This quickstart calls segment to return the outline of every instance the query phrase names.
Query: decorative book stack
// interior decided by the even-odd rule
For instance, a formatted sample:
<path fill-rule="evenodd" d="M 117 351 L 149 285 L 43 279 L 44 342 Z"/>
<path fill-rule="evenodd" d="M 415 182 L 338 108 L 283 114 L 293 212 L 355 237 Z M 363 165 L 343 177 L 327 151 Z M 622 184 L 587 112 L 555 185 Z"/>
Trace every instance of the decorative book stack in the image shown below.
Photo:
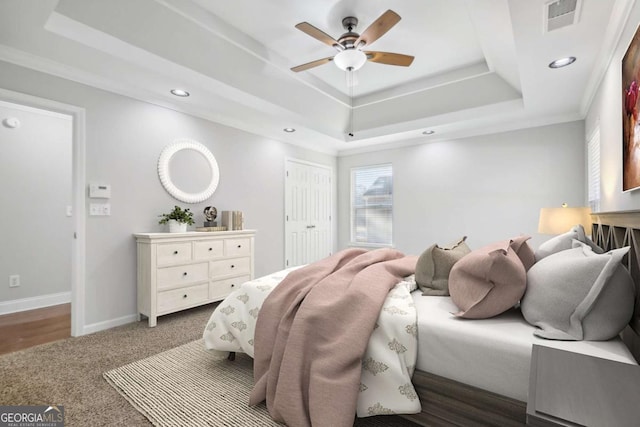
<path fill-rule="evenodd" d="M 228 230 L 243 230 L 243 215 L 241 211 L 222 211 L 221 222 L 222 226 L 226 226 Z"/>
<path fill-rule="evenodd" d="M 227 231 L 227 227 L 225 226 L 213 226 L 209 227 L 198 227 L 197 226 L 196 231 L 203 232 L 212 232 L 223 231 Z"/>

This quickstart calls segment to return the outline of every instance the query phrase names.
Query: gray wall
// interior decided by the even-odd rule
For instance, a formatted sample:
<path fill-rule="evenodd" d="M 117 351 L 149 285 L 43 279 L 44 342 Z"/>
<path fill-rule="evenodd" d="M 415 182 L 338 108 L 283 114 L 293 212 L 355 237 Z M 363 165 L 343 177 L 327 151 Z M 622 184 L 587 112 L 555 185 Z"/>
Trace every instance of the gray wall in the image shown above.
<path fill-rule="evenodd" d="M 622 86 L 621 67 L 622 59 L 634 35 L 640 21 L 640 3 L 636 2 L 632 9 L 620 40 L 612 56 L 610 64 L 600 84 L 597 92 L 591 104 L 585 121 L 586 135 L 589 136 L 599 125 L 601 146 L 601 202 L 600 211 L 604 212 L 640 209 L 640 190 L 622 192 Z"/>
<path fill-rule="evenodd" d="M 29 108 L 16 108 L 12 104 L 0 103 L 0 122 L 9 117 L 19 118 L 21 125 L 13 129 L 0 124 L 0 181 L 3 187 L 0 196 L 0 302 L 34 297 L 71 291 L 71 255 L 72 221 L 66 214 L 66 206 L 71 204 L 72 121 L 70 116 L 55 115 Z M 8 276 L 18 274 L 21 282 L 20 287 L 8 288 Z"/>
<path fill-rule="evenodd" d="M 111 217 L 87 217 L 86 254 L 86 325 L 93 324 L 130 316 L 136 312 L 136 254 L 132 232 L 165 231 L 157 222 L 159 214 L 167 212 L 176 204 L 192 208 L 198 222 L 203 221 L 202 209 L 208 205 L 214 205 L 220 210 L 243 210 L 245 217 L 245 228 L 256 229 L 256 275 L 263 275 L 283 268 L 284 248 L 284 159 L 291 157 L 336 167 L 336 158 L 261 137 L 168 109 L 142 102 L 6 63 L 0 62 L 0 87 L 86 108 L 86 182 L 94 181 L 112 184 Z M 219 187 L 210 200 L 194 205 L 179 203 L 165 192 L 157 177 L 157 161 L 162 148 L 180 136 L 195 139 L 208 147 L 217 159 L 221 175 Z"/>
<path fill-rule="evenodd" d="M 339 247 L 348 246 L 350 237 L 349 226 L 350 168 L 360 166 L 392 162 L 394 183 L 393 238 L 396 248 L 409 254 L 419 254 L 432 243 L 447 244 L 466 234 L 470 247 L 475 248 L 500 239 L 525 234 L 533 236 L 532 244 L 536 247 L 550 236 L 537 235 L 539 209 L 543 207 L 559 207 L 564 201 L 573 206 L 584 206 L 585 192 L 584 122 L 578 121 L 569 123 L 491 135 L 446 141 L 343 157 L 338 160 Z"/>
<path fill-rule="evenodd" d="M 257 136 L 191 116 L 9 64 L 0 62 L 0 87 L 86 108 L 87 132 L 86 180 L 112 184 L 112 217 L 87 217 L 86 252 L 86 324 L 91 325 L 135 314 L 135 247 L 132 232 L 163 231 L 156 217 L 178 203 L 165 192 L 158 180 L 156 166 L 161 149 L 177 137 L 192 138 L 205 144 L 215 155 L 220 167 L 221 182 L 212 199 L 191 207 L 200 223 L 204 206 L 213 205 L 220 210 L 242 210 L 245 214 L 245 227 L 259 230 L 256 240 L 256 275 L 262 275 L 283 268 L 284 158 L 291 157 L 332 166 L 337 172 L 337 249 L 345 248 L 349 242 L 349 169 L 355 166 L 391 162 L 394 168 L 394 243 L 404 252 L 417 254 L 433 242 L 447 243 L 466 233 L 472 248 L 519 233 L 532 234 L 536 245 L 546 237 L 536 235 L 539 207 L 558 206 L 563 202 L 581 206 L 585 199 L 584 170 L 584 122 L 579 122 L 486 136 L 455 140 L 336 158 Z"/>

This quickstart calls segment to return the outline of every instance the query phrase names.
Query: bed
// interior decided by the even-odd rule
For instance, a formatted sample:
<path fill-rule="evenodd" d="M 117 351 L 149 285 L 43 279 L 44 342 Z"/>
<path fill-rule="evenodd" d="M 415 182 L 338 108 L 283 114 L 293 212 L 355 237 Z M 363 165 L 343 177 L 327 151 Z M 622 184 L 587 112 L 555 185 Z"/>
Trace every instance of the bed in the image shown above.
<path fill-rule="evenodd" d="M 638 334 L 640 330 L 640 305 L 636 300 L 636 309 L 632 320 L 620 337 L 607 341 L 581 341 L 573 342 L 544 340 L 533 336 L 534 327 L 528 324 L 516 308 L 493 318 L 478 321 L 456 318 L 450 315 L 457 309 L 449 297 L 426 297 L 416 290 L 410 294 L 418 316 L 417 360 L 408 371 L 421 408 L 409 407 L 403 416 L 420 425 L 493 425 L 498 426 L 525 425 L 527 417 L 526 410 L 532 347 L 537 343 L 621 362 L 634 364 L 640 354 Z M 624 260 L 637 288 L 640 275 L 639 259 L 640 249 L 640 212 L 594 214 L 593 241 L 606 250 L 631 245 L 631 250 Z M 289 271 L 282 271 L 247 286 L 273 289 L 274 281 L 281 280 Z M 208 346 L 223 351 L 245 351 L 240 344 L 221 346 L 219 342 Z M 413 290 L 410 278 L 401 285 L 409 291 Z M 245 313 L 245 319 L 256 319 L 257 313 Z M 219 305 L 219 309 L 230 306 L 224 302 Z M 409 366 L 412 362 L 408 359 L 401 362 Z"/>

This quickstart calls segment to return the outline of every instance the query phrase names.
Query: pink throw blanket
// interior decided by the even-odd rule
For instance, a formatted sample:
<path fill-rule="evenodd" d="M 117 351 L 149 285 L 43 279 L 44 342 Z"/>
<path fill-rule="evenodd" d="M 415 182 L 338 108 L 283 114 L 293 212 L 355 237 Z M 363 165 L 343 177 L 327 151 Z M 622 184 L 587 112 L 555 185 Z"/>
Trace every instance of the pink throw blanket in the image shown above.
<path fill-rule="evenodd" d="M 417 257 L 404 255 L 396 250 L 384 249 L 369 251 L 358 249 L 347 249 L 315 263 L 291 272 L 266 299 L 259 313 L 254 340 L 254 386 L 249 403 L 254 405 L 264 400 L 273 419 L 293 427 L 312 426 L 353 426 L 359 389 L 362 358 L 382 306 L 388 293 L 402 278 L 414 273 Z"/>

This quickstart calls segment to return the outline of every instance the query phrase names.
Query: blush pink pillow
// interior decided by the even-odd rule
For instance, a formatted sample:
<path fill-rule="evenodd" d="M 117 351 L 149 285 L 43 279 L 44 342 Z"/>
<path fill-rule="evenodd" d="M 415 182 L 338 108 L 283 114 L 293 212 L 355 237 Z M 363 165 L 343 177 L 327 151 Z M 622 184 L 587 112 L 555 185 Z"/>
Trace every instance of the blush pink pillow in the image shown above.
<path fill-rule="evenodd" d="M 519 236 L 511 239 L 510 247 L 515 251 L 518 257 L 522 263 L 527 272 L 536 262 L 535 255 L 534 251 L 528 243 L 528 240 L 532 238 L 529 236 Z"/>
<path fill-rule="evenodd" d="M 453 266 L 449 278 L 449 289 L 452 300 L 461 311 L 454 314 L 459 317 L 478 319 L 493 317 L 509 309 L 518 303 L 526 291 L 526 270 L 532 266 L 532 252 L 527 242 L 530 237 L 525 236 L 515 238 L 494 243 L 473 251 L 465 256 Z"/>

